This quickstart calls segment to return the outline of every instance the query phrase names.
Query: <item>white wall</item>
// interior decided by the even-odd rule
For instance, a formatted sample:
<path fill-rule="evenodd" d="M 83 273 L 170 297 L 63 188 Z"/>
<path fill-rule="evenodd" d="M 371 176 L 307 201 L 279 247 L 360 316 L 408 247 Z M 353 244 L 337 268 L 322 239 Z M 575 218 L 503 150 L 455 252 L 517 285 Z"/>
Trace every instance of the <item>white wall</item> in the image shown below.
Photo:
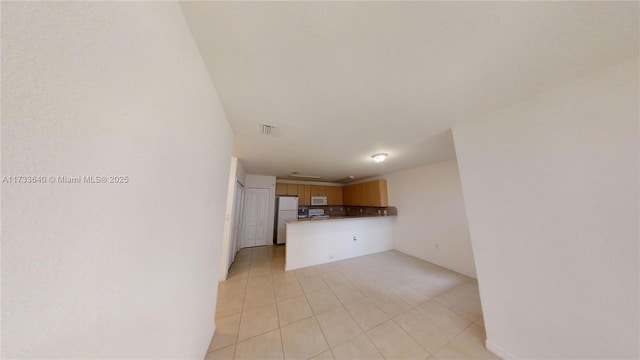
<path fill-rule="evenodd" d="M 82 176 L 87 175 L 121 175 L 130 177 L 127 184 L 2 184 L 2 358 L 203 358 L 213 333 L 218 273 L 232 137 L 232 132 L 179 7 L 176 3 L 60 2 L 4 2 L 2 6 L 2 175 Z"/>
<path fill-rule="evenodd" d="M 499 354 L 516 358 L 639 358 L 639 254 L 638 151 L 639 88 L 638 57 L 455 128 L 454 136 L 477 270 L 487 334 L 487 346 Z"/>
<path fill-rule="evenodd" d="M 275 209 L 275 191 L 276 177 L 274 176 L 257 175 L 247 174 L 246 177 L 246 184 L 247 188 L 265 188 L 270 190 L 268 209 L 269 209 L 268 217 L 267 236 L 267 244 L 272 246 L 273 240 L 274 223 Z M 247 198 L 245 195 L 245 203 Z M 245 206 L 245 212 L 246 210 L 246 204 Z"/>
<path fill-rule="evenodd" d="M 367 218 L 350 218 L 330 220 L 315 220 L 287 223 L 287 242 L 285 268 L 287 271 L 296 269 L 389 250 L 393 249 L 393 244 L 391 226 L 396 217 L 371 217 Z M 352 241 L 355 235 L 356 240 Z"/>
<path fill-rule="evenodd" d="M 399 215 L 393 225 L 393 233 L 394 249 L 469 276 L 476 278 L 475 265 L 471 245 L 457 163 L 455 159 L 440 162 L 408 170 L 382 175 L 387 181 L 389 204 L 398 208 Z"/>

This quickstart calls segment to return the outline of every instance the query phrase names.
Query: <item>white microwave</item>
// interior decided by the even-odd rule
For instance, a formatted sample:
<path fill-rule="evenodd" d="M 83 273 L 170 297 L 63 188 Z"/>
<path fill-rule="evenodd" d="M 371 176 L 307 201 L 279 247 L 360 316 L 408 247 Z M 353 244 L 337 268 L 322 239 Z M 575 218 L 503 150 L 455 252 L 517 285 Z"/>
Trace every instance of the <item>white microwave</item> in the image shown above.
<path fill-rule="evenodd" d="M 311 199 L 311 205 L 314 206 L 322 206 L 327 205 L 327 197 L 325 196 L 312 196 Z"/>

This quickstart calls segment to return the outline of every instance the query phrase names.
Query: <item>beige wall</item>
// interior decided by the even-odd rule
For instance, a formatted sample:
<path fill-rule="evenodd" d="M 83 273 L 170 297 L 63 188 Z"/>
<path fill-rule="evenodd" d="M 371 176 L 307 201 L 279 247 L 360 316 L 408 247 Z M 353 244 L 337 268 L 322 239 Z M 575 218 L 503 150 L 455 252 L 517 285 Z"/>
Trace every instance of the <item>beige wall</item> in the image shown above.
<path fill-rule="evenodd" d="M 505 358 L 639 358 L 639 283 L 638 128 L 639 110 L 638 57 L 632 59 L 455 128 L 454 136 L 477 270 L 487 334 L 487 346 Z"/>
<path fill-rule="evenodd" d="M 459 175 L 456 160 L 448 160 L 429 165 L 385 175 L 387 182 L 389 197 L 389 204 L 398 208 L 399 215 L 393 223 L 393 231 L 394 249 L 469 276 L 476 278 L 475 267 L 468 229 Z"/>
<path fill-rule="evenodd" d="M 2 7 L 2 175 L 80 176 L 85 175 L 121 175 L 130 177 L 127 184 L 2 184 L 2 357 L 103 358 L 203 358 L 212 335 L 232 137 L 231 130 L 180 9 L 176 3 L 78 2 L 3 2 Z"/>

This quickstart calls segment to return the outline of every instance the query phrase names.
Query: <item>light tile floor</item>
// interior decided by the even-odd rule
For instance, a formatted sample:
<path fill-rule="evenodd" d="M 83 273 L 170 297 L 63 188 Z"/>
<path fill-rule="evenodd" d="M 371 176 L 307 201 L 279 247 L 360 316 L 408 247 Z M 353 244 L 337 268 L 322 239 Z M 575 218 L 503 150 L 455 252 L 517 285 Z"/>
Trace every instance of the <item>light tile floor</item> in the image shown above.
<path fill-rule="evenodd" d="M 240 250 L 231 268 L 227 281 L 219 282 L 216 319 L 217 331 L 210 345 L 206 359 L 435 359 L 498 359 L 484 348 L 485 335 L 477 284 L 473 279 L 396 251 L 389 251 L 288 272 L 284 272 L 285 246 L 266 246 Z"/>

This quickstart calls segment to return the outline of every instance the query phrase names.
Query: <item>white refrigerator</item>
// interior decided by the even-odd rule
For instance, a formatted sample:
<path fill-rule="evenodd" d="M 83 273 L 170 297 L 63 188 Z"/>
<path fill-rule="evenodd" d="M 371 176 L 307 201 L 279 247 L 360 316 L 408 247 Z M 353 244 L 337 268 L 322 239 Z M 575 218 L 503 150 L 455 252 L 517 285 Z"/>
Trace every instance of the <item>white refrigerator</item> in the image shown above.
<path fill-rule="evenodd" d="M 277 244 L 284 244 L 286 241 L 286 223 L 292 221 L 297 221 L 298 211 L 298 197 L 285 197 L 283 196 L 278 198 L 278 202 L 277 235 L 276 240 Z"/>

